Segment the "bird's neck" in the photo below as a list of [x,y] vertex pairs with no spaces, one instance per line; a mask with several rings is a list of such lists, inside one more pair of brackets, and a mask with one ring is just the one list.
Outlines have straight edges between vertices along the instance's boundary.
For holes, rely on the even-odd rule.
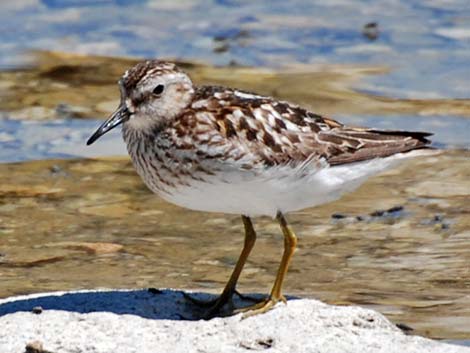
[[132,126],[125,123],[122,128],[122,135],[127,147],[129,155],[133,158],[139,154],[152,152],[154,153],[158,153],[169,148],[171,143],[168,137],[168,126],[161,124],[155,124],[145,129],[136,129]]

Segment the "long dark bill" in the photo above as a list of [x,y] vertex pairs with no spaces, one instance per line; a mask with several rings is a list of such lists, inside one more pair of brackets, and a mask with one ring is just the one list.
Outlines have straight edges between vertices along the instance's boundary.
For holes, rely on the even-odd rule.
[[121,106],[100,126],[88,140],[86,144],[90,145],[94,142],[100,137],[117,126],[129,119],[130,113],[125,106]]

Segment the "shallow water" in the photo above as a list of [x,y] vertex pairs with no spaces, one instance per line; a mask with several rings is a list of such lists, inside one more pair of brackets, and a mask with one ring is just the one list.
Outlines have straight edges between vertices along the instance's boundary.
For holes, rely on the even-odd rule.
[[[436,0],[310,1],[303,0],[283,1],[188,0],[175,2],[171,1],[129,0],[91,2],[46,0],[40,1],[17,0],[2,2],[0,14],[2,37],[0,41],[0,66],[10,67],[18,62],[18,53],[25,48],[118,56],[163,57],[191,59],[218,65],[226,65],[234,61],[241,65],[277,67],[292,63],[300,63],[386,65],[394,69],[387,77],[373,77],[360,84],[361,88],[384,95],[399,97],[428,98],[444,97],[461,98],[468,97],[469,88],[468,71],[470,36],[470,7],[467,0],[440,1]],[[371,40],[362,35],[363,26],[371,22],[378,22],[379,34],[377,40]]]
[[[151,194],[135,174],[128,160],[55,160],[0,165],[0,274],[2,278],[0,297],[23,293],[84,288],[174,287],[217,292],[223,287],[237,258],[243,239],[240,217],[193,212],[170,205]],[[357,191],[337,202],[291,214],[289,220],[299,236],[299,245],[285,287],[285,293],[317,298],[331,303],[363,305],[377,309],[395,322],[408,324],[418,333],[433,337],[463,339],[470,335],[469,258],[470,223],[468,197],[470,186],[470,153],[460,151],[408,162],[400,168],[372,179]],[[277,225],[271,219],[261,218],[256,220],[259,239],[240,281],[240,290],[247,292],[269,292],[282,250],[282,238]],[[390,212],[370,214],[377,210],[393,208]]]

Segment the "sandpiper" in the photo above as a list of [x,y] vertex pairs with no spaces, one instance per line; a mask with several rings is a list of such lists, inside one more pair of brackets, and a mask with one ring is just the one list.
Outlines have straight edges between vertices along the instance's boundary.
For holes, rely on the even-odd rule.
[[251,218],[257,216],[269,216],[278,220],[284,237],[284,251],[272,290],[266,300],[243,309],[250,315],[266,312],[280,301],[285,301],[281,289],[298,240],[286,220],[285,213],[323,204],[337,199],[344,193],[354,190],[369,177],[408,157],[427,154],[430,133],[362,128],[348,126],[327,117],[316,114],[294,104],[232,88],[194,85],[187,74],[170,62],[152,60],[142,62],[125,72],[119,82],[121,101],[115,113],[98,128],[88,141],[88,145],[113,128],[122,124],[122,134],[135,169],[149,188],[168,202],[194,210],[241,215],[245,230],[245,243],[234,270],[221,295],[211,303],[208,317],[218,313],[236,292],[238,278],[255,243],[256,235]]

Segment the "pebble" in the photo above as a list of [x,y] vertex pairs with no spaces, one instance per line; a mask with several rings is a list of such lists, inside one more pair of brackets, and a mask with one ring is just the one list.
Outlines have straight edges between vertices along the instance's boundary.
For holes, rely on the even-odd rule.
[[372,41],[378,39],[380,33],[379,31],[379,27],[377,22],[370,22],[366,24],[365,24],[362,32],[363,36]]
[[25,353],[53,353],[49,351],[48,351],[43,348],[43,344],[39,341],[35,340],[37,341],[33,341],[27,344],[25,348]]
[[32,313],[37,314],[41,314],[43,312],[43,308],[40,306],[35,306],[34,308],[33,306]]

